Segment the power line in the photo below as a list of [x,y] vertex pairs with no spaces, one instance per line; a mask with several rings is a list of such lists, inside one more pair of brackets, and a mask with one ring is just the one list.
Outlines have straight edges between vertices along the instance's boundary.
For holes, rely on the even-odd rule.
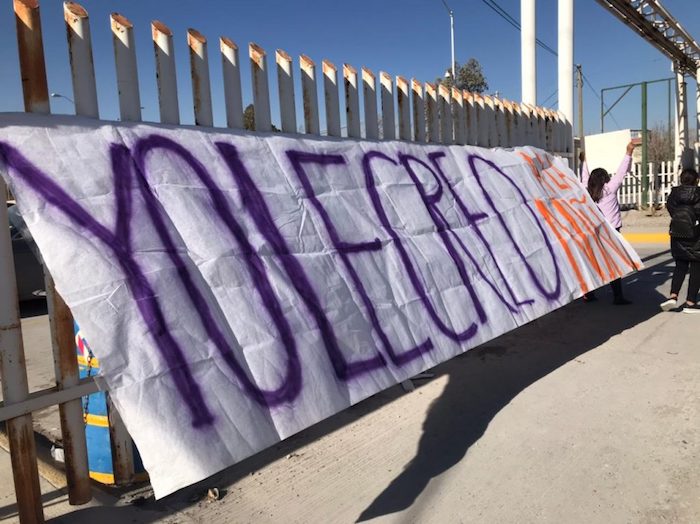
[[[584,73],[581,70],[582,79],[583,77],[584,82],[598,99],[599,101],[603,102],[602,99],[597,90],[593,86]],[[620,130],[623,127],[617,121],[613,115],[612,111],[607,112]],[[607,110],[607,106],[603,103],[603,105]]]
[[547,102],[555,96],[557,95],[558,91],[558,89],[557,89],[553,92],[538,105],[543,106],[547,103]]
[[[521,31],[521,26],[519,22],[504,9],[494,0],[481,0],[485,4],[500,16],[507,22],[519,31]],[[540,47],[548,52],[554,56],[557,56],[557,52],[549,46],[540,40],[541,39],[536,38],[536,42]]]

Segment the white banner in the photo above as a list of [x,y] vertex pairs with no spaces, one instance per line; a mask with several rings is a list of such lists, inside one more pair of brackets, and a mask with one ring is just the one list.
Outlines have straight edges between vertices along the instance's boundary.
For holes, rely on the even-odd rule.
[[4,114],[0,118],[0,171],[8,181],[59,290],[101,363],[102,378],[142,456],[158,498],[200,480],[375,393],[559,307],[613,279],[642,266],[637,254],[606,222],[564,161],[537,149],[489,150],[472,147],[309,138],[144,124],[121,124],[69,117]]

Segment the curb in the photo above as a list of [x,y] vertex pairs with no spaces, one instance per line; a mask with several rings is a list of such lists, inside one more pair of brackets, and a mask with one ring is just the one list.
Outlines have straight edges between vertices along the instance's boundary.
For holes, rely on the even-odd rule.
[[[65,470],[57,464],[50,454],[50,441],[35,431],[35,446],[37,462],[37,467],[39,475],[56,489],[64,489],[68,487]],[[0,430],[0,448],[10,454],[9,441],[3,426]]]
[[666,232],[645,232],[633,233],[623,232],[622,235],[629,243],[634,244],[669,244],[670,240],[670,235]]

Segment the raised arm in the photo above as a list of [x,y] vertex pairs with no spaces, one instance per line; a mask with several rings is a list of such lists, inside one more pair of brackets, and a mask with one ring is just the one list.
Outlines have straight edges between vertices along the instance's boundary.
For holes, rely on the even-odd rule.
[[607,187],[610,192],[616,192],[622,184],[625,177],[629,171],[632,160],[632,154],[635,147],[634,143],[630,142],[627,146],[626,153],[619,166],[616,173],[607,184]]

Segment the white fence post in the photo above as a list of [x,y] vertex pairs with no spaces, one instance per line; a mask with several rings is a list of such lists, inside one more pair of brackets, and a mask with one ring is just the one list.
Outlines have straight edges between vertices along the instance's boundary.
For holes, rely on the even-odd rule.
[[365,138],[373,140],[378,140],[379,136],[378,127],[377,95],[376,86],[376,79],[373,73],[369,69],[362,67],[363,94],[364,111],[365,125]]
[[302,97],[304,117],[305,133],[318,136],[320,133],[319,114],[317,88],[315,65],[313,61],[305,55],[301,55],[299,60],[301,75]]
[[240,66],[238,46],[231,40],[225,37],[220,37],[220,48],[222,60],[222,70],[223,78],[224,96],[227,120],[227,127],[237,129],[244,129],[241,82],[240,77]]
[[117,13],[113,13],[110,18],[113,40],[120,111],[120,117],[122,121],[129,121],[136,122],[141,121],[141,111],[135,45],[133,33],[133,26],[129,20]]
[[383,133],[382,138],[384,140],[393,140],[396,138],[395,117],[393,93],[393,82],[391,77],[386,72],[380,71],[381,98],[382,114],[382,129]]
[[553,139],[554,127],[552,114],[549,110],[545,109],[543,110],[544,116],[545,138],[545,143],[544,150],[551,152],[554,150],[553,145]]
[[439,132],[439,117],[436,88],[434,84],[426,82],[425,87],[426,110],[427,128],[427,141],[430,143],[440,143]]
[[471,92],[464,90],[463,95],[465,115],[465,143],[469,145],[476,145],[477,141],[476,116],[474,101],[474,97]]
[[411,135],[410,108],[409,86],[407,80],[401,76],[397,76],[396,79],[399,128],[399,139],[402,140],[411,141],[412,137]]
[[489,143],[489,115],[485,104],[484,97],[479,94],[475,94],[475,107],[477,138],[476,145],[483,147],[488,147]]
[[66,23],[73,89],[76,114],[98,118],[98,106],[90,32],[88,13],[83,7],[72,2],[64,2],[64,18]]
[[353,138],[361,138],[360,117],[358,85],[358,77],[356,69],[348,64],[343,64],[343,71],[345,98],[347,136]]
[[276,50],[276,59],[278,83],[278,89],[282,132],[289,133],[296,133],[296,113],[293,74],[293,60],[287,53],[280,49]]
[[339,98],[337,80],[337,68],[330,62],[323,59],[322,66],[324,81],[324,93],[327,129],[327,136],[341,137],[341,129],[339,109]]
[[267,132],[271,131],[271,118],[270,103],[267,71],[267,63],[266,52],[260,47],[254,43],[249,43],[249,55],[251,70],[252,88],[253,94],[255,131],[260,131]]
[[438,85],[438,105],[439,119],[440,143],[448,145],[453,143],[453,134],[451,100],[451,94],[449,89],[443,84]]
[[465,145],[465,127],[464,104],[462,92],[453,86],[451,90],[452,106],[452,118],[453,124],[454,142],[459,145]]
[[176,76],[176,71],[172,33],[166,25],[156,20],[151,23],[152,37],[154,47],[160,118],[161,123],[177,125],[180,121]]
[[194,29],[190,28],[187,32],[187,39],[189,50],[193,101],[195,124],[199,126],[205,126],[209,127],[213,126],[213,112],[211,94],[209,70],[207,47],[207,39],[200,33]]
[[426,128],[425,107],[425,103],[422,84],[418,81],[412,78],[411,85],[412,85],[413,113],[414,141],[421,143],[426,142]]

